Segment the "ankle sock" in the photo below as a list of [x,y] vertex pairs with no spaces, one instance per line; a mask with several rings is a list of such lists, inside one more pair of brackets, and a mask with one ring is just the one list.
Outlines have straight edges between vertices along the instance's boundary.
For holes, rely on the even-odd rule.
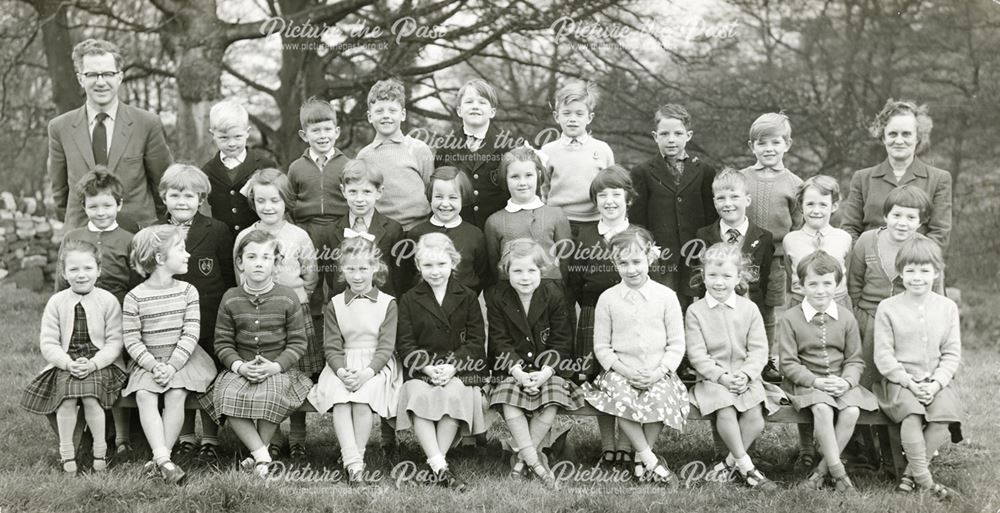
[[165,463],[170,461],[170,452],[167,448],[163,447],[159,447],[152,450],[152,457],[154,462],[158,465],[162,465]]
[[426,460],[431,469],[436,473],[441,471],[447,468],[447,463],[445,457],[441,453],[437,453]]
[[265,445],[255,450],[251,451],[251,455],[256,463],[267,463],[272,461],[268,450],[268,446]]
[[740,471],[744,473],[749,472],[754,469],[754,465],[749,455],[747,453],[742,457],[735,459],[735,464]]

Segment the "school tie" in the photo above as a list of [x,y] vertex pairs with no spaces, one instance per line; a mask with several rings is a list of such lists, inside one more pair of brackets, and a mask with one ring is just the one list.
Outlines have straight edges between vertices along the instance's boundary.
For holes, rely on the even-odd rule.
[[316,163],[320,170],[324,170],[325,168],[325,164],[327,163],[327,159],[325,155],[321,155],[316,158]]
[[95,118],[95,125],[92,134],[92,145],[94,160],[96,165],[108,165],[107,144],[107,133],[104,121],[109,118],[108,114],[100,111]]
[[480,147],[482,139],[472,134],[467,134],[466,145],[467,149],[471,152],[476,152]]
[[368,231],[365,221],[362,217],[357,217],[354,222],[352,226],[353,230],[359,233],[367,233]]
[[822,232],[818,231],[814,237],[814,245],[817,250],[822,248],[823,240],[823,236]]
[[726,233],[727,237],[727,243],[732,244],[739,244],[740,240],[740,234],[739,230],[734,228],[729,228]]
[[668,165],[672,176],[675,189],[679,188],[681,178],[684,170],[684,166],[683,161],[679,160],[675,160],[667,159]]

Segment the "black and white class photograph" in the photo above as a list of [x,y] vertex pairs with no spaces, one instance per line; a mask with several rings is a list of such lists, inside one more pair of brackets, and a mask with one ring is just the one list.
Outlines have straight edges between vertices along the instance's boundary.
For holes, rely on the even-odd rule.
[[0,451],[0,512],[623,512],[1000,513],[1000,202],[1000,0],[0,0]]

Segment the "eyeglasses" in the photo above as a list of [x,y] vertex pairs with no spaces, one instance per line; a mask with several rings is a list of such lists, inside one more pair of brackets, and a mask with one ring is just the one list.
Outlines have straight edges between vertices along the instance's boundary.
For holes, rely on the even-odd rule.
[[90,81],[95,81],[100,78],[103,78],[106,82],[118,76],[122,71],[106,71],[104,72],[92,72],[80,73],[81,76]]

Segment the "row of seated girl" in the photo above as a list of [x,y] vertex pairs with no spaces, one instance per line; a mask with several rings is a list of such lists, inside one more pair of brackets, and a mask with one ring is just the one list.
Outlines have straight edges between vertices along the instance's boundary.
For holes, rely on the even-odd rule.
[[[682,429],[691,404],[711,416],[730,453],[717,467],[755,489],[777,488],[754,465],[746,451],[763,431],[764,415],[777,407],[759,377],[768,355],[759,309],[743,296],[749,267],[739,247],[721,242],[704,252],[703,271],[707,295],[689,308],[685,323],[675,292],[648,277],[659,253],[646,229],[630,227],[610,238],[609,250],[621,282],[602,293],[595,308],[594,351],[603,372],[580,387],[569,379],[576,364],[569,363],[572,328],[560,285],[542,276],[552,261],[534,239],[516,239],[505,244],[498,271],[505,278],[486,293],[490,340],[488,355],[477,294],[450,278],[461,258],[447,235],[429,234],[419,240],[416,259],[422,282],[397,300],[377,289],[385,268],[376,246],[363,237],[347,239],[337,254],[347,288],[325,307],[324,366],[316,384],[294,366],[306,350],[309,334],[297,295],[274,281],[274,267],[281,257],[272,234],[251,231],[236,247],[236,265],[245,277],[242,285],[226,292],[217,317],[215,352],[225,368],[217,374],[209,356],[197,344],[198,296],[191,286],[173,277],[188,270],[182,230],[161,224],[140,231],[133,243],[132,262],[148,279],[127,296],[122,315],[113,296],[93,286],[101,266],[98,250],[84,241],[62,248],[60,269],[71,288],[52,296],[43,316],[40,346],[50,366],[27,387],[22,404],[32,412],[57,414],[64,471],[76,472],[71,433],[78,401],[94,434],[95,471],[105,469],[104,412],[120,396],[135,392],[143,427],[154,454],[149,469],[158,468],[168,482],[181,483],[185,472],[169,458],[180,427],[187,393],[198,393],[203,407],[217,423],[225,419],[251,454],[241,465],[265,477],[271,458],[266,447],[280,422],[307,401],[319,412],[333,411],[334,427],[350,482],[363,480],[364,451],[374,416],[396,419],[396,429],[412,429],[438,482],[460,490],[466,486],[445,459],[457,436],[486,432],[489,407],[501,413],[513,438],[512,476],[534,475],[553,487],[557,481],[539,449],[559,409],[593,408],[615,418],[636,451],[638,475],[647,481],[673,487],[677,481],[664,458],[651,450],[663,426]],[[959,399],[949,384],[961,358],[956,306],[930,288],[942,268],[940,248],[925,239],[913,239],[899,250],[895,263],[907,292],[882,302],[876,315],[876,365],[885,378],[871,392],[857,385],[863,366],[857,322],[832,300],[843,275],[839,262],[819,250],[797,266],[806,301],[785,313],[780,328],[785,391],[795,408],[812,410],[824,461],[801,485],[820,489],[829,475],[838,491],[854,492],[839,457],[861,411],[878,408],[901,425],[911,483],[945,497],[950,491],[932,480],[927,461],[958,417]],[[700,376],[690,394],[674,372],[685,352]],[[126,376],[120,360],[123,344],[135,362]]]

